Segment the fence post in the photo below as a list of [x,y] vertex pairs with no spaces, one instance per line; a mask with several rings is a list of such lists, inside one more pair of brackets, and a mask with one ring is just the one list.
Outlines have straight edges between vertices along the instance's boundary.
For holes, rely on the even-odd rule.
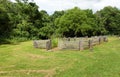
[[106,36],[103,37],[104,42],[108,42],[108,40]]
[[46,50],[49,50],[49,41],[47,41],[46,44]]
[[51,40],[50,40],[46,42],[46,50],[50,50],[52,46],[51,47],[52,43],[51,45]]
[[88,36],[85,36],[85,39],[88,40]]
[[99,37],[99,44],[101,44],[101,37]]
[[83,40],[80,40],[79,43],[79,49],[80,51],[84,50],[83,44]]
[[76,37],[74,37],[74,41],[76,41]]
[[70,41],[70,37],[68,37],[67,40]]
[[34,40],[33,44],[35,48],[38,48],[38,45],[36,40]]
[[93,49],[93,44],[92,46],[93,40],[89,40],[88,42],[89,44],[89,48],[91,52]]

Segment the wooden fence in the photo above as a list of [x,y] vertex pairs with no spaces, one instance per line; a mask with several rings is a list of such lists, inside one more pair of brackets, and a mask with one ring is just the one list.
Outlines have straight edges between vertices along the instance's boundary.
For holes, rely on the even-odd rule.
[[92,46],[98,45],[104,42],[107,42],[108,40],[106,36],[98,36],[100,37],[95,36],[97,37],[86,38],[88,37],[84,38],[67,38],[59,39],[58,44],[58,48],[64,50],[62,49],[66,49],[69,50],[67,49],[79,50],[83,50],[88,48],[91,49],[94,47]]
[[[67,50],[71,49],[69,50],[81,50],[88,49],[88,48],[92,50],[93,46],[98,45],[104,42],[107,42],[108,40],[109,39],[105,36],[98,36],[100,37],[95,36],[95,37],[88,38],[88,37],[73,38],[62,38],[58,40],[58,49],[63,50],[67,49]],[[52,46],[51,40],[34,40],[33,43],[34,47],[37,48],[49,50],[53,47]]]
[[51,49],[51,44],[52,46],[51,41],[52,40],[34,40],[33,43],[34,47],[37,48],[49,50]]

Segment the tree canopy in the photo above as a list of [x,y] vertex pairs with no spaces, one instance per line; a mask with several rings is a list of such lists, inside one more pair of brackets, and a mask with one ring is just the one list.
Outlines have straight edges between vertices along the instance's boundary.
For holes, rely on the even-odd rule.
[[119,24],[120,18],[120,11],[118,8],[114,7],[108,6],[95,13],[90,9],[83,10],[77,7],[75,7],[71,9],[59,11],[55,11],[52,15],[50,15],[44,10],[37,10],[40,8],[34,2],[27,0],[16,0],[16,3],[14,3],[8,0],[0,0],[0,38],[6,39],[13,39],[17,38],[22,39],[20,38],[27,39],[47,39],[53,37],[51,36],[62,37],[77,37],[88,36],[103,35],[107,35],[105,34],[112,35],[120,35],[120,22]]

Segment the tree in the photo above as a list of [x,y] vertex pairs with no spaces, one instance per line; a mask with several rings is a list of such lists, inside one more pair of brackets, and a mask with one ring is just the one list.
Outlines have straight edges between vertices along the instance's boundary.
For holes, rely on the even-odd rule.
[[57,23],[58,25],[57,21],[61,18],[60,17],[64,15],[65,12],[63,11],[56,11],[50,16],[51,22],[50,21],[51,25],[51,26],[53,30],[53,34],[55,38],[56,37],[60,34],[57,34],[56,30],[58,29]]
[[9,22],[10,22],[8,15],[8,8],[11,3],[12,2],[10,2],[7,0],[0,0],[0,38],[8,38],[10,34],[12,27]]
[[41,15],[38,10],[38,6],[34,3],[32,2],[28,2],[28,0],[16,0],[17,2],[16,4],[15,2],[11,8],[14,8],[14,12],[12,9],[12,12],[9,13],[10,22],[13,26],[13,29],[11,34],[11,38],[15,38],[16,37],[21,38],[36,39],[34,38],[38,39],[39,37],[38,33],[40,30],[38,29],[42,27],[40,24],[42,23],[41,19],[42,21]]
[[96,13],[99,23],[97,24],[104,26],[104,27],[107,32],[107,34],[113,34],[118,35],[120,31],[120,22],[119,24],[120,18],[119,19],[120,14],[120,10],[117,9],[119,8],[108,6],[104,8]]
[[40,34],[40,38],[45,39],[51,38],[52,34],[54,33],[54,29],[52,23],[50,19],[50,17],[45,10],[41,10],[40,12],[42,16],[42,22],[41,26],[42,26],[40,29],[39,36]]
[[66,11],[65,14],[58,19],[56,21],[57,27],[58,25],[58,30],[57,30],[59,34],[61,34],[63,36],[69,37],[73,37],[78,36],[76,37],[82,36],[86,36],[90,33],[88,32],[91,32],[94,25],[95,24],[94,21],[93,15],[91,10],[82,10],[77,7],[74,8]]

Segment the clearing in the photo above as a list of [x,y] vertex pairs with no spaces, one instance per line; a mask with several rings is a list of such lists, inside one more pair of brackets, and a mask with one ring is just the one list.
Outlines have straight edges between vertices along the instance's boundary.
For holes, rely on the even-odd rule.
[[89,50],[79,51],[71,51],[67,50],[63,51],[53,51],[55,52],[46,51],[42,49],[35,49],[33,46],[33,41],[22,42],[18,44],[15,45],[9,44],[0,45],[0,77],[120,77],[120,40],[116,37],[109,37],[109,42],[104,43],[100,45],[94,47],[93,51],[91,53]]

